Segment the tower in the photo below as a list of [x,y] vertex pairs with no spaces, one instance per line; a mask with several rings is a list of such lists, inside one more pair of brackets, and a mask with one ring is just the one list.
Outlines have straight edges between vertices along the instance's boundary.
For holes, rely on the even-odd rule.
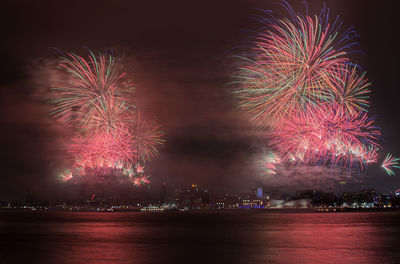
[[160,200],[159,198],[160,203],[165,203],[166,197],[166,182],[162,182],[161,186],[160,187]]

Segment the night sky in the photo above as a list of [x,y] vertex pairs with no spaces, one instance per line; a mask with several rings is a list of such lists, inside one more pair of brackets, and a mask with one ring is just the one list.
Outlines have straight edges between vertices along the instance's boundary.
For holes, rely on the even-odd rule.
[[[44,91],[48,88],[59,52],[53,48],[86,56],[88,47],[95,52],[111,50],[119,57],[137,90],[140,108],[148,115],[158,119],[166,133],[167,142],[160,152],[160,156],[147,165],[155,189],[164,181],[172,188],[195,183],[208,187],[216,193],[226,191],[246,191],[263,180],[255,171],[254,160],[266,144],[262,131],[255,129],[237,109],[228,84],[237,65],[232,57],[236,48],[253,35],[249,31],[261,29],[261,25],[252,18],[261,12],[257,9],[271,9],[279,18],[288,15],[276,0],[231,1],[18,1],[2,1],[1,14],[1,101],[0,108],[2,127],[0,134],[1,147],[0,199],[19,198],[29,193],[34,193],[45,198],[52,197],[59,187],[56,182],[55,174],[66,160],[62,143],[69,135],[53,120],[47,117],[49,110]],[[381,158],[388,152],[400,155],[400,141],[397,136],[400,131],[399,117],[400,113],[398,94],[399,62],[399,46],[396,38],[400,24],[394,1],[361,1],[336,0],[326,2],[334,15],[340,15],[346,28],[353,26],[360,35],[358,40],[360,53],[351,54],[351,59],[367,71],[367,78],[372,82],[370,116],[376,116],[376,122],[382,129],[383,136]],[[374,166],[358,177],[364,182],[359,187],[370,187],[385,191],[400,187],[400,175],[389,177],[381,168]],[[318,13],[322,6],[322,1],[308,1],[311,14]],[[298,11],[304,11],[301,1],[288,1]],[[291,189],[303,189],[298,184]]]

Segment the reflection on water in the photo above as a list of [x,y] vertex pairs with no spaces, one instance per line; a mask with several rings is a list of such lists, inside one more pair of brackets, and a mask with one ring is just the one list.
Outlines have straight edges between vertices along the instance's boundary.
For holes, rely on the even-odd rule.
[[255,263],[399,263],[400,229],[400,213],[395,212],[381,213],[277,213],[259,212],[178,213],[164,214],[121,213],[42,213],[0,213],[0,263],[139,263]]

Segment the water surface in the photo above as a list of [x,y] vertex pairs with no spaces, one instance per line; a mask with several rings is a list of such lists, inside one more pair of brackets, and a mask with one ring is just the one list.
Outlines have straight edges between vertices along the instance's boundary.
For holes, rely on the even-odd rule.
[[22,213],[9,213],[1,212],[0,217],[0,263],[55,263],[59,264],[70,263],[136,263],[141,264],[164,263],[186,264],[195,263],[300,263],[400,263],[400,212],[350,213],[280,213],[258,212],[164,213],[147,214],[143,213],[55,213],[48,212]]

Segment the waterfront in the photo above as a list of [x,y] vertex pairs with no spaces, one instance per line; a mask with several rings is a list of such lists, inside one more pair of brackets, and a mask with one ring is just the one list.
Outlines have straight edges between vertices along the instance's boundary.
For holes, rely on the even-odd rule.
[[372,263],[398,263],[400,255],[398,251],[400,244],[400,212],[319,213],[223,212],[157,213],[152,214],[140,213],[102,213],[34,212],[0,213],[0,263],[150,263]]

